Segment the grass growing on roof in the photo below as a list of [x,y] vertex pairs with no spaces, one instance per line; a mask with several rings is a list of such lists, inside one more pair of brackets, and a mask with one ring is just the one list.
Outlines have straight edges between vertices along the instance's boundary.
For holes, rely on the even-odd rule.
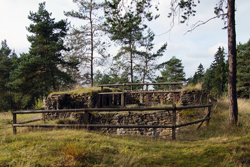
[[183,91],[187,91],[198,90],[202,90],[202,84],[200,83],[195,84],[197,85],[190,84],[186,86],[183,86],[182,89]]
[[[77,95],[85,93],[89,93],[101,91],[101,87],[79,87],[72,90],[68,91],[57,92],[54,92],[49,95],[51,97],[52,95],[65,94],[73,95]],[[102,88],[105,90],[106,89],[110,89],[107,87]]]

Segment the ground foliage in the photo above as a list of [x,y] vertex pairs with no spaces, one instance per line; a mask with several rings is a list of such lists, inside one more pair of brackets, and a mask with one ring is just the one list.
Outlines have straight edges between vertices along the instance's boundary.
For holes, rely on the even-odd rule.
[[[250,112],[249,100],[238,99],[239,105],[239,122],[238,126],[229,128],[228,109],[228,102],[226,98],[218,101],[212,108],[212,118],[208,127],[203,126],[198,131],[194,129],[198,125],[181,128],[181,132],[177,138],[177,141],[169,141],[139,136],[117,136],[102,134],[84,130],[66,129],[42,129],[18,128],[18,134],[13,137],[11,124],[12,118],[11,113],[1,113],[0,122],[0,166],[249,166],[250,162],[250,137],[249,124]],[[20,121],[36,116],[34,115],[18,115],[18,120]],[[45,122],[50,124],[53,122]]]

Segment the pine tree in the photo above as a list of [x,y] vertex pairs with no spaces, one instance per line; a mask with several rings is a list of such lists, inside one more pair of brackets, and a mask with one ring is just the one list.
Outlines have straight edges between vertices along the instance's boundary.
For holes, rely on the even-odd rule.
[[147,35],[140,40],[140,47],[144,50],[142,51],[136,51],[136,52],[140,57],[140,61],[141,61],[140,65],[138,65],[139,70],[138,70],[139,72],[142,76],[142,83],[145,83],[145,80],[152,81],[155,76],[155,72],[156,68],[158,65],[156,61],[159,57],[163,56],[164,51],[165,52],[167,45],[167,43],[163,44],[160,49],[158,49],[156,53],[152,53],[153,47],[154,49],[154,44],[153,42],[155,35],[150,28],[147,31]]
[[215,96],[220,97],[221,97],[224,90],[225,85],[226,81],[226,73],[225,55],[224,48],[219,47],[217,52],[216,53],[214,57],[214,60],[211,66],[213,73],[214,78],[213,76],[211,83],[212,81],[213,86],[211,90],[211,91]]
[[204,77],[204,73],[205,73],[203,65],[200,63],[200,65],[199,65],[197,70],[194,76],[194,84],[199,83],[201,82],[203,77]]
[[239,44],[237,47],[237,93],[239,97],[246,98],[250,98],[250,80],[249,82],[250,74],[250,39],[247,43],[243,44]]
[[[216,5],[214,9],[214,13],[216,14],[216,17],[213,17],[206,21],[202,22],[198,22],[192,27],[190,31],[192,31],[199,26],[204,24],[210,20],[217,18],[222,18],[222,19],[226,25],[224,28],[227,28],[228,40],[228,88],[229,110],[229,121],[230,125],[235,126],[237,125],[238,119],[238,107],[237,103],[236,80],[236,75],[237,71],[236,64],[237,64],[236,57],[236,43],[235,10],[236,12],[235,5],[235,0],[219,0]],[[197,1],[193,0],[174,0],[176,1],[171,1],[171,12],[169,13],[169,17],[172,17],[173,21],[176,16],[181,16],[180,23],[184,23],[190,19],[190,17],[195,16],[197,12],[193,9],[197,6],[197,3],[200,3],[200,0]],[[179,11],[180,13],[177,12]]]
[[194,85],[198,83],[201,83],[205,73],[203,65],[200,63],[200,64],[197,69],[197,70],[194,75],[194,76],[187,79],[187,84],[193,84]]
[[10,72],[14,70],[16,67],[15,61],[17,60],[17,56],[14,51],[13,51],[8,47],[7,42],[6,40],[5,40],[1,42],[0,57],[0,111],[5,111],[12,110],[13,108],[13,93],[9,86],[8,85],[10,81]]
[[111,80],[111,76],[107,74],[103,73],[103,74],[99,71],[101,70],[97,70],[96,74],[94,78],[94,81],[95,85],[108,84],[109,84]]
[[136,4],[135,11],[131,6],[126,9],[128,10],[124,13],[126,14],[121,14],[117,6],[118,5],[116,0],[111,1],[113,2],[107,2],[108,4],[106,10],[105,8],[105,13],[106,21],[104,25],[106,30],[110,35],[111,40],[115,41],[123,46],[120,49],[118,54],[114,57],[114,60],[122,66],[124,71],[129,70],[130,80],[131,83],[133,83],[134,75],[134,67],[136,66],[135,59],[139,57],[137,56],[136,52],[137,50],[136,46],[140,43],[139,42],[142,38],[142,34],[143,30],[147,27],[143,22],[143,10],[141,10],[140,2]]
[[21,54],[19,60],[18,68],[14,70],[11,76],[13,80],[11,86],[22,93],[26,98],[22,100],[24,108],[31,106],[35,98],[46,95],[53,90],[54,91],[58,90],[60,83],[69,83],[73,81],[69,75],[59,69],[59,65],[63,67],[72,66],[70,67],[74,67],[77,65],[74,63],[70,63],[65,61],[62,56],[61,51],[66,51],[70,50],[63,45],[63,39],[67,32],[68,28],[68,24],[66,20],[61,20],[57,22],[53,21],[56,19],[50,17],[52,14],[48,12],[45,8],[45,2],[39,4],[38,12],[30,12],[28,17],[33,23],[28,26],[27,30],[34,35],[26,37],[31,44],[31,46],[28,54]]
[[[70,52],[68,56],[77,56],[81,64],[81,68],[85,68],[90,69],[90,85],[93,86],[94,82],[94,66],[95,60],[99,64],[103,63],[108,55],[106,53],[107,43],[102,41],[102,31],[103,33],[102,22],[103,18],[98,13],[103,7],[104,3],[98,3],[93,0],[73,0],[73,2],[78,4],[79,11],[64,12],[65,16],[73,17],[87,22],[88,23],[78,28],[73,28],[72,32],[68,37],[68,44],[73,46],[73,51]],[[96,53],[100,56],[94,56],[94,53]],[[84,74],[88,75],[89,73]]]
[[[156,79],[156,82],[160,83],[163,82],[184,82],[186,81],[185,76],[184,67],[182,65],[181,60],[177,59],[174,55],[169,61],[163,63],[158,67],[164,67],[164,68],[161,72],[161,77],[158,76]],[[156,86],[155,89],[169,89],[169,86]]]
[[202,88],[205,90],[209,91],[212,89],[212,85],[213,86],[211,81],[213,77],[212,75],[213,73],[212,74],[212,69],[210,68],[208,69],[207,69],[204,75],[202,82]]
[[227,72],[226,68],[227,68],[225,61],[225,54],[224,49],[223,47],[219,47],[215,55],[214,56],[214,60],[210,67],[206,72],[203,79],[203,88],[209,91],[211,91],[211,94],[218,98],[222,96],[222,95],[224,91],[225,93],[227,80],[226,81],[227,76]]

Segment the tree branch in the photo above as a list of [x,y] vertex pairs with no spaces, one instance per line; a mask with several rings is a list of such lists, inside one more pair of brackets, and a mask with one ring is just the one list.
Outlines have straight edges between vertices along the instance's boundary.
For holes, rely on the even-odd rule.
[[198,21],[194,24],[192,25],[191,29],[187,31],[184,35],[185,35],[190,32],[191,32],[197,28],[198,27],[205,24],[214,19],[218,18],[222,16],[226,16],[227,14],[228,13],[225,13],[218,15],[209,19],[205,21]]

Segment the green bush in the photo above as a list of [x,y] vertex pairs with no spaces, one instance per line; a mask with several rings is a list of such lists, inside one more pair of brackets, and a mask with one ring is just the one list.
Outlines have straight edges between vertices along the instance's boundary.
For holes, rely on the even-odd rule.
[[43,107],[43,98],[41,95],[40,97],[36,99],[35,97],[35,103],[33,107],[35,109],[39,109]]

